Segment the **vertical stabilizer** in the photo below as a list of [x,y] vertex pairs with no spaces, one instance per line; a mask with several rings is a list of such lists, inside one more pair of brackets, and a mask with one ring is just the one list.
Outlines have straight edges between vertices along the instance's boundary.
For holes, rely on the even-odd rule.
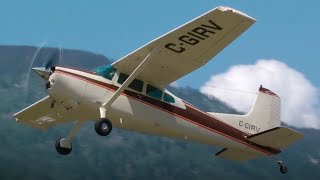
[[254,104],[248,114],[242,115],[225,114],[219,113],[208,113],[218,118],[222,121],[242,131],[252,134],[259,133],[280,126],[281,122],[280,117],[281,119],[281,111],[280,113],[281,106],[280,97],[271,91],[261,86],[260,85],[259,91]]
[[271,91],[261,86],[260,86],[258,95],[257,96],[255,103],[252,108],[250,112],[247,115],[246,122],[251,124],[255,124],[260,127],[262,131],[263,131],[277,127],[279,127],[281,123],[281,116],[280,118],[281,112],[281,106],[280,97]]

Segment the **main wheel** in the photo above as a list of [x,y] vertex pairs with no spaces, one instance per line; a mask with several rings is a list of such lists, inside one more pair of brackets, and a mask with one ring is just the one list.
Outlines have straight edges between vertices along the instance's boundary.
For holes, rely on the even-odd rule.
[[280,171],[282,174],[286,174],[288,170],[286,166],[282,165],[280,167]]
[[98,135],[103,136],[107,136],[112,130],[112,125],[111,121],[105,118],[101,118],[100,120],[95,122],[95,130]]
[[71,153],[72,149],[72,144],[68,139],[64,138],[57,140],[55,144],[55,147],[58,153],[62,155],[69,155],[67,154]]

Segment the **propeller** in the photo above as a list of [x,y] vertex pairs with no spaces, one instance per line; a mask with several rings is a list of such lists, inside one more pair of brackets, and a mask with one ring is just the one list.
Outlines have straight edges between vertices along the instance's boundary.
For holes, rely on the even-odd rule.
[[45,58],[43,65],[40,67],[35,67],[31,69],[42,78],[46,80],[48,80],[55,66],[61,64],[62,58],[62,53],[63,51],[61,47],[59,45],[59,48],[53,52],[51,54],[46,60]]
[[[45,80],[45,84],[48,84],[48,80],[54,69],[57,65],[61,64],[63,55],[63,50],[60,45],[57,49],[49,51],[50,50],[49,48],[44,50],[43,49],[47,43],[48,42],[43,42],[35,52],[32,57],[28,71],[26,82],[25,96],[25,100],[27,100],[28,94],[29,81],[31,72],[31,69],[44,80]],[[39,67],[33,67],[35,62],[37,62],[38,61],[42,61],[41,66]],[[49,53],[47,54],[42,54],[44,53]]]
[[62,58],[62,49],[59,45],[59,48],[53,52],[45,62],[44,62],[42,67],[45,67],[43,68],[48,69],[57,65],[61,64]]

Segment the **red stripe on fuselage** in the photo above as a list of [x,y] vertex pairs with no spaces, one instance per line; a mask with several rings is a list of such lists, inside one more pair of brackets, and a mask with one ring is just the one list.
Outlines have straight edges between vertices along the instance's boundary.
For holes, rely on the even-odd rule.
[[[231,139],[254,149],[264,153],[268,155],[277,154],[282,151],[271,148],[265,147],[255,144],[253,144],[244,137],[250,134],[245,133],[222,122],[215,119],[211,116],[204,112],[186,103],[186,109],[182,109],[178,107],[172,105],[149,97],[141,94],[136,93],[131,91],[126,90],[120,95],[123,95],[140,102],[158,109],[173,115],[194,124],[230,139]],[[114,92],[119,88],[113,85],[108,84],[91,78],[77,74],[66,71],[56,69],[54,73],[60,73],[66,75],[71,76],[78,79]],[[91,72],[90,75],[94,75]]]

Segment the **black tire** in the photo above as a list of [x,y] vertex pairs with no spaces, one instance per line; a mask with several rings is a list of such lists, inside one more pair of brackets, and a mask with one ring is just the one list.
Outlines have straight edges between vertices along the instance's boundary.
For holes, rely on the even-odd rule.
[[112,130],[112,125],[111,121],[105,118],[101,118],[100,120],[95,122],[95,130],[98,135],[103,136],[107,136]]
[[61,139],[60,139],[56,141],[55,146],[57,152],[62,155],[67,155],[71,153],[72,149],[72,144],[70,143],[71,144],[71,148],[69,148],[61,147],[60,142]]
[[286,174],[288,170],[286,166],[282,165],[281,167],[280,165],[280,171],[282,174]]

